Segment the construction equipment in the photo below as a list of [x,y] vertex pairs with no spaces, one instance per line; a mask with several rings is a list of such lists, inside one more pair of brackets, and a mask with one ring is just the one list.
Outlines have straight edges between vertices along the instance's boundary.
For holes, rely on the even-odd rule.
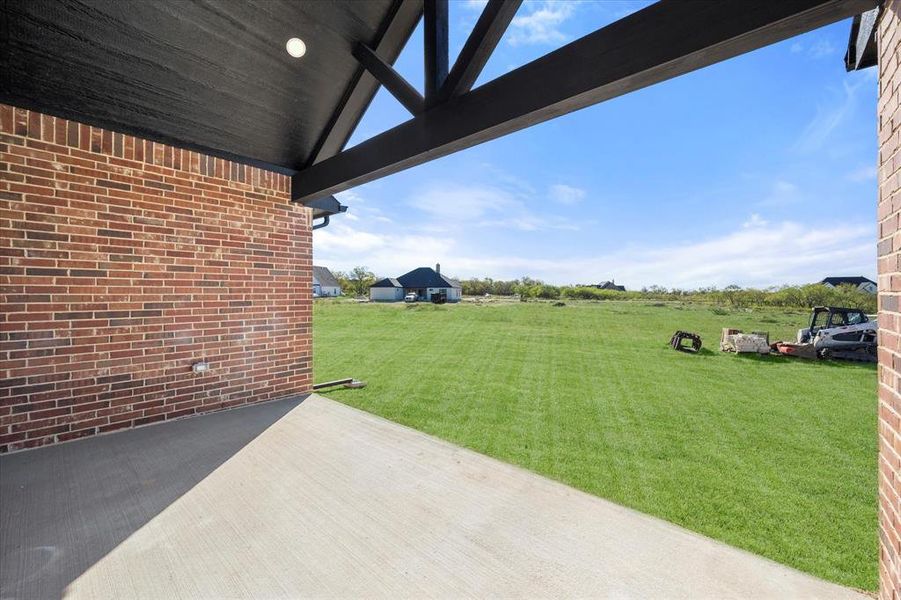
[[702,344],[701,337],[697,334],[680,330],[675,332],[670,341],[670,346],[674,349],[678,351],[693,353],[697,353],[701,350]]
[[835,307],[815,307],[812,312],[808,328],[799,329],[796,343],[777,342],[774,346],[782,354],[807,358],[830,358],[855,361],[876,362],[877,336],[877,322],[858,309]]
[[808,359],[816,359],[819,357],[812,343],[801,344],[789,342],[778,341],[773,344],[773,349],[782,355]]

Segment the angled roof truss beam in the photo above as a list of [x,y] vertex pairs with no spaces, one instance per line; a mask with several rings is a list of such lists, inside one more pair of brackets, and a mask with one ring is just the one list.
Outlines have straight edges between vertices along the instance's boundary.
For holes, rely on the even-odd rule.
[[[303,165],[298,164],[297,168],[313,165],[339,153],[346,144],[378,89],[379,82],[362,66],[334,112],[330,121],[320,136],[315,148]],[[423,0],[394,0],[391,16],[386,19],[386,26],[375,41],[368,45],[390,65],[395,61],[423,15]]]
[[523,0],[489,0],[470,35],[465,43],[438,94],[438,103],[445,102],[451,98],[470,91],[518,10]]
[[359,44],[354,48],[353,55],[404,107],[414,115],[420,114],[424,108],[424,100],[421,94],[402,76],[390,65],[379,57],[374,51],[364,44]]

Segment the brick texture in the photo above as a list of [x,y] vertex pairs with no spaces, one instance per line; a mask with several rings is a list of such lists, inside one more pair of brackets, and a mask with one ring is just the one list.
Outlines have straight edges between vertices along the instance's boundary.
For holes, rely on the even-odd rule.
[[879,597],[885,600],[901,600],[901,300],[901,228],[898,223],[901,212],[901,154],[898,149],[901,138],[901,75],[898,68],[901,55],[901,0],[889,0],[876,30],[879,49],[879,90],[878,113],[879,157],[878,237],[879,329],[879,407],[878,411],[879,465],[878,487],[879,491],[880,583]]
[[[0,451],[19,450],[310,391],[311,387],[311,235],[309,210],[289,203],[289,178],[275,173],[0,104],[0,377]],[[203,358],[212,365],[209,373],[194,374],[190,366]]]

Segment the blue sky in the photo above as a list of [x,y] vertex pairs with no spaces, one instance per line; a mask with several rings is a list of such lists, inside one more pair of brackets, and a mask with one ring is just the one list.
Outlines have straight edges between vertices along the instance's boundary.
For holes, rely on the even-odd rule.
[[[415,267],[442,262],[442,272],[455,276],[509,279],[528,275],[556,284],[596,282],[613,278],[631,289],[652,285],[687,288],[735,284],[759,286],[812,282],[829,275],[875,275],[876,135],[876,69],[846,74],[842,62],[850,24],[842,22],[545,123],[359,187],[339,195],[350,211],[314,234],[314,261],[340,271],[364,264],[380,276],[397,276]],[[611,0],[592,2],[525,2],[477,84],[483,83],[642,7],[645,3]],[[380,90],[351,141],[351,146],[408,119],[409,115],[386,91]],[[451,0],[450,43],[453,58],[474,24],[483,4],[475,0]],[[422,90],[421,31],[417,30],[394,67]]]

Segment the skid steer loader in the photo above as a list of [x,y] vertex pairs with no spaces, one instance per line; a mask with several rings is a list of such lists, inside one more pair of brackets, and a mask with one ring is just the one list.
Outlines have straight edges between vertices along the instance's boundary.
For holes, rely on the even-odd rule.
[[831,358],[856,361],[876,362],[877,334],[877,322],[858,309],[834,307],[815,307],[812,312],[808,328],[799,329],[796,343],[776,342],[775,347],[781,354],[810,358]]

